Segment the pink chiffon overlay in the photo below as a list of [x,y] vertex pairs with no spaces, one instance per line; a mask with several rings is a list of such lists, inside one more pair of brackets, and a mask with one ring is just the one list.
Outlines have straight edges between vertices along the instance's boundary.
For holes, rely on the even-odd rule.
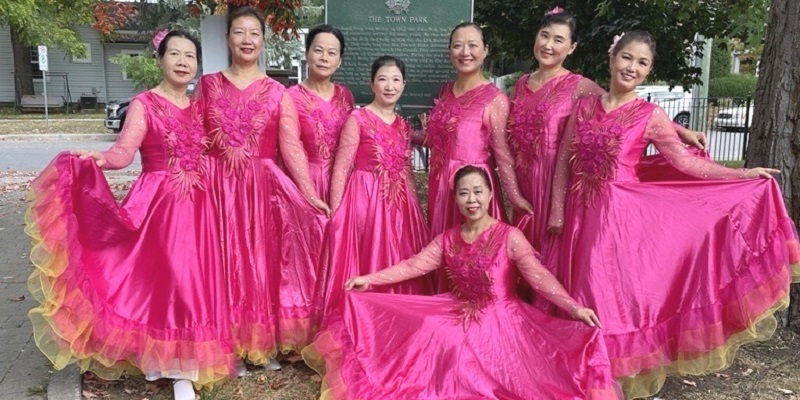
[[29,312],[37,344],[59,370],[72,361],[106,379],[141,370],[151,378],[160,376],[189,379],[200,385],[212,384],[235,374],[235,352],[229,325],[228,299],[220,256],[217,217],[213,199],[206,184],[207,146],[195,102],[183,110],[151,91],[140,94],[131,102],[125,126],[113,147],[104,153],[105,169],[120,169],[130,164],[137,149],[141,154],[143,171],[119,206],[103,174],[93,159],[82,160],[67,153],[59,154],[32,183],[26,231],[33,239],[31,258],[36,268],[28,281],[29,289],[41,305]]
[[[744,180],[744,171],[725,168],[705,158],[691,155],[682,144],[662,108],[638,98],[608,113],[603,107],[599,96],[579,99],[560,151],[554,184],[551,223],[563,222],[563,232],[558,257],[558,277],[576,301],[596,310],[604,326],[604,334],[615,378],[621,378],[626,395],[632,398],[648,396],[659,390],[668,374],[700,374],[728,367],[741,343],[768,338],[776,326],[772,313],[787,306],[792,264],[798,263],[798,247],[794,226],[787,214],[778,186],[773,179]],[[700,179],[641,182],[638,175],[644,147],[652,143],[676,171]]]
[[487,229],[472,244],[463,240],[459,227],[453,227],[437,237],[419,254],[393,267],[367,276],[371,287],[388,285],[428,273],[443,265],[453,281],[454,292],[432,296],[424,296],[371,293],[347,293],[346,312],[318,335],[313,344],[303,351],[304,359],[323,375],[323,399],[618,399],[601,331],[579,322],[552,317],[522,302],[516,295],[516,283],[521,275],[537,290],[568,312],[572,312],[577,306],[554,277],[538,261],[535,252],[519,230],[499,221]]
[[328,100],[323,99],[317,94],[302,85],[298,84],[288,89],[288,93],[294,101],[299,116],[300,134],[309,162],[309,173],[315,187],[317,196],[327,203],[329,202],[330,182],[333,166],[333,161],[343,126],[353,108],[353,95],[344,85],[335,84],[332,98]]
[[[325,316],[340,313],[343,307],[344,286],[348,278],[385,269],[418,252],[429,242],[428,232],[419,205],[415,183],[410,167],[409,125],[398,115],[393,123],[387,124],[370,110],[363,108],[353,111],[344,128],[336,158],[331,188],[331,206],[334,212],[330,222],[328,235],[329,269],[325,292]],[[431,289],[426,276],[383,289],[388,292],[414,294],[429,294]]]
[[[520,195],[514,172],[514,162],[508,146],[506,131],[509,109],[508,99],[502,91],[492,84],[487,83],[476,87],[459,96],[453,94],[454,82],[444,85],[431,112],[423,142],[432,149],[428,182],[427,215],[432,237],[464,221],[454,202],[452,179],[456,171],[467,164],[483,168],[489,173],[491,184],[495,194],[489,209],[489,214],[498,220],[507,221],[503,200],[498,182],[502,181],[504,190],[513,204],[519,204]],[[435,285],[439,293],[449,292],[449,281],[443,277],[437,277]],[[496,166],[500,179],[495,171]]]
[[[316,196],[314,185],[309,177],[308,164],[300,139],[296,111],[293,103],[282,85],[267,77],[255,81],[243,89],[239,89],[221,73],[201,77],[196,94],[205,112],[205,127],[212,144],[209,171],[212,188],[220,217],[223,263],[232,304],[232,320],[238,353],[256,363],[264,363],[278,351],[299,350],[309,342],[316,330],[317,317],[321,308],[317,284],[320,274],[317,268],[321,243],[327,218],[308,202]],[[276,164],[279,150],[291,178]]]

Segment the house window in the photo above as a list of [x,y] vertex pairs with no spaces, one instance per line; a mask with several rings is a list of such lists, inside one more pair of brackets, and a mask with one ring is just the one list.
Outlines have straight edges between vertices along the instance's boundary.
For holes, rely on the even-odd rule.
[[[129,55],[131,57],[139,56],[143,55],[141,50],[124,50],[126,49],[120,51],[122,52],[120,53]],[[131,81],[131,80],[127,75],[123,68],[122,73],[122,77],[123,81]]]
[[37,79],[41,80],[43,77],[42,71],[39,70],[39,62],[38,47],[30,47],[30,73],[33,79]]
[[83,46],[85,50],[85,56],[83,57],[73,56],[72,58],[72,62],[75,63],[92,63],[92,57],[91,48],[90,44],[86,43],[82,43]]

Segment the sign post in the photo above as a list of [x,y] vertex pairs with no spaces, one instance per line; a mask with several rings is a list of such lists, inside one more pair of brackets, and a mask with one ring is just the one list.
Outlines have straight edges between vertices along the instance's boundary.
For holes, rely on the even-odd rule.
[[347,85],[353,93],[356,103],[367,104],[374,97],[369,85],[371,63],[375,58],[385,55],[391,55],[400,58],[406,65],[406,84],[400,103],[405,114],[409,115],[427,111],[432,105],[442,85],[455,77],[450,61],[448,48],[450,31],[459,23],[472,21],[473,0],[439,0],[435,1],[413,0],[326,0],[326,22],[340,29],[345,37],[347,45],[341,69],[337,73],[334,79]]
[[45,112],[46,124],[49,124],[48,102],[47,89],[47,78],[46,74],[49,70],[47,50],[47,47],[43,45],[38,46],[39,69],[42,71],[43,81],[44,102]]

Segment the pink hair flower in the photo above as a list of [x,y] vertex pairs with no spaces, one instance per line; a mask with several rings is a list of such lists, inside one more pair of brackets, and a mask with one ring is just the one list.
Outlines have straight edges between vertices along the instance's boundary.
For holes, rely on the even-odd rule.
[[615,35],[613,39],[612,43],[608,51],[609,54],[613,54],[613,52],[616,46],[619,41],[625,34],[624,32],[619,35]]
[[168,33],[170,32],[168,31],[170,30],[164,29],[160,31],[152,38],[152,43],[155,49],[158,50],[160,44]]
[[545,13],[545,15],[549,15],[554,14],[563,13],[565,10],[558,6],[555,6],[555,7]]

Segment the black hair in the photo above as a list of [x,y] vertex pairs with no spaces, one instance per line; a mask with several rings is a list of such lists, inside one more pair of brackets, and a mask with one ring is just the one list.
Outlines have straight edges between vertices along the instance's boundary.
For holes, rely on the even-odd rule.
[[170,30],[161,41],[158,46],[157,50],[158,58],[163,58],[166,52],[168,43],[172,38],[177,37],[186,39],[192,42],[196,49],[197,59],[200,60],[201,58],[201,46],[199,41],[193,36],[187,32],[182,30]]
[[328,24],[322,24],[316,26],[310,30],[306,38],[305,44],[306,52],[308,52],[316,36],[321,33],[329,33],[335,36],[339,42],[340,46],[340,56],[343,56],[345,48],[345,40],[343,35],[341,31],[333,26]]
[[226,33],[230,33],[233,21],[242,17],[251,17],[255,18],[259,21],[261,28],[262,34],[265,33],[266,26],[265,23],[265,19],[262,13],[261,13],[256,9],[252,7],[246,6],[241,7],[237,7],[227,14],[227,28]]
[[456,191],[457,187],[459,181],[466,176],[474,173],[480,175],[484,181],[489,190],[492,191],[491,181],[487,172],[485,169],[472,165],[466,165],[457,170],[458,171],[454,174],[453,183],[453,190]]
[[547,14],[543,17],[540,25],[537,31],[537,33],[546,27],[556,24],[566,25],[570,30],[570,39],[572,43],[577,43],[578,34],[577,27],[577,22],[573,15],[568,11],[561,9],[561,11]]
[[484,45],[484,47],[488,46],[482,29],[480,25],[474,22],[462,22],[455,26],[451,32],[449,38],[449,42],[448,47],[452,46],[452,40],[454,33],[458,30],[462,28],[470,27],[474,28],[479,32],[481,36],[481,40]]
[[635,30],[626,33],[620,38],[616,44],[614,44],[611,50],[611,55],[616,56],[621,49],[633,42],[640,42],[646,44],[650,48],[654,62],[657,56],[656,47],[656,43],[652,36],[647,31],[639,30]]
[[371,72],[371,77],[370,81],[374,81],[376,75],[378,71],[381,67],[395,65],[399,69],[404,80],[405,80],[405,65],[403,61],[393,56],[384,55],[378,58],[372,63]]

